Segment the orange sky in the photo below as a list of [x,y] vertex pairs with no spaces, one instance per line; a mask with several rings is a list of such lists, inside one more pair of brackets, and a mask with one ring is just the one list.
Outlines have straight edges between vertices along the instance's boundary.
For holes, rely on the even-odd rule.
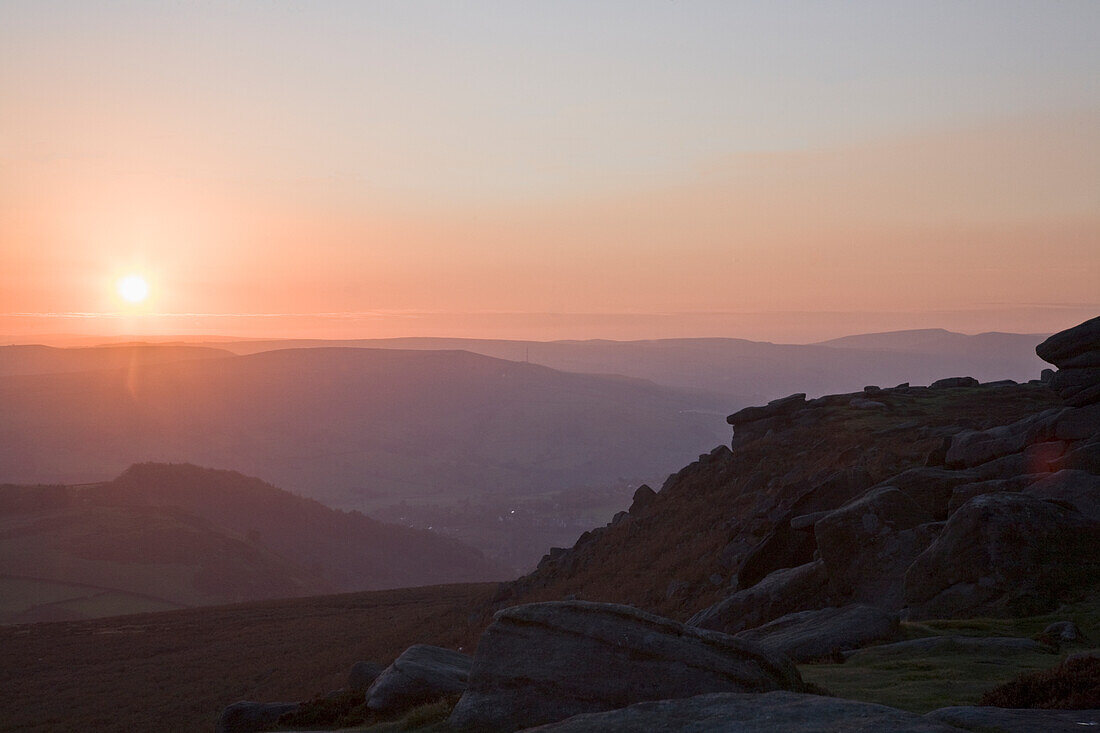
[[[226,78],[177,76],[196,46],[211,43],[211,27],[189,16],[163,57],[122,29],[56,30],[46,12],[25,4],[1,20],[23,32],[0,60],[0,90],[7,115],[0,115],[0,334],[160,332],[337,336],[452,335],[549,338],[715,335],[809,341],[861,330],[930,326],[1027,331],[1057,330],[1100,306],[1100,105],[1068,82],[1050,92],[1049,78],[1064,64],[1085,75],[1074,47],[1051,50],[1033,79],[944,81],[928,99],[932,119],[884,93],[849,98],[835,79],[837,109],[822,109],[818,126],[807,109],[793,128],[783,114],[789,89],[765,88],[743,67],[711,75],[695,100],[708,99],[736,77],[748,95],[735,110],[711,110],[715,119],[760,112],[753,124],[707,136],[706,119],[670,118],[654,98],[655,120],[647,118],[644,91],[675,82],[677,69],[659,65],[610,103],[577,78],[548,77],[546,95],[580,106],[547,108],[537,95],[517,97],[497,111],[423,121],[432,106],[407,88],[390,98],[359,99],[326,76],[318,91],[310,82],[322,61],[292,69],[265,56],[245,58],[224,38],[206,71],[227,69]],[[114,280],[134,271],[149,279],[152,295],[143,306],[125,306],[113,292]],[[330,103],[364,118],[361,133],[345,122],[320,125],[310,114]],[[425,61],[394,32],[394,65],[447,64],[447,54]],[[583,60],[590,49],[551,39],[542,54],[563,63]],[[841,79],[851,86],[884,84],[873,57]],[[540,140],[525,111],[542,118],[558,109],[565,118]],[[615,127],[591,112],[594,98],[627,117]],[[326,24],[297,42],[316,51],[335,30]],[[897,85],[913,84],[914,70],[902,66],[884,73]],[[249,30],[244,17],[239,31],[246,45],[263,45],[265,30]],[[495,65],[484,77],[498,86],[517,81]],[[471,125],[465,136],[433,148],[456,124]],[[130,18],[163,30],[179,17]],[[913,63],[938,40],[933,34],[912,49]],[[719,43],[686,22],[684,38]],[[79,58],[62,39],[103,53]],[[972,110],[964,91],[990,96]],[[570,320],[544,314],[604,314]],[[951,69],[928,69],[928,79],[938,80]],[[482,43],[500,55],[521,53]],[[961,54],[957,64],[984,64]]]

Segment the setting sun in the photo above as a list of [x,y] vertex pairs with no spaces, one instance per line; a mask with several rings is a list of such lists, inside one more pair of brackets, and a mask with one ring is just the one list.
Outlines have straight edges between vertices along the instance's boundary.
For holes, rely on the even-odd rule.
[[118,294],[125,300],[131,303],[139,303],[143,301],[147,298],[149,292],[149,288],[145,279],[138,275],[129,275],[122,278],[117,282],[116,287]]

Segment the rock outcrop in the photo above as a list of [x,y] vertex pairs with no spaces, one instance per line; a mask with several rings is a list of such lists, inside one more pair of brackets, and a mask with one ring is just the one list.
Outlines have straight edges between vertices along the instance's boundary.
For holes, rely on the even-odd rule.
[[1059,367],[1051,379],[1050,385],[1068,405],[1079,407],[1100,402],[1100,316],[1053,335],[1036,347],[1036,352],[1039,357]]
[[283,715],[293,713],[299,709],[300,703],[284,702],[267,703],[246,701],[239,701],[225,708],[221,714],[215,726],[215,733],[258,733],[275,729],[278,725],[279,718]]
[[734,634],[800,610],[820,608],[830,605],[829,578],[824,562],[819,559],[797,567],[775,571],[752,587],[735,593],[692,616],[687,623],[694,626]]
[[1029,615],[1051,610],[1064,593],[1100,579],[1100,525],[1070,507],[1018,493],[997,493],[974,497],[953,514],[935,542],[912,563],[905,576],[905,599],[911,618],[948,617],[987,615]]
[[885,706],[821,696],[786,692],[771,692],[763,694],[710,694],[681,699],[641,703],[609,712],[579,715],[560,722],[532,729],[548,733],[635,733],[639,731],[690,731],[694,733],[823,733],[827,731],[844,731],[850,733],[959,733],[957,729],[936,720]]
[[765,692],[775,690],[802,690],[803,682],[789,659],[726,635],[694,628],[626,606],[576,601],[529,604],[499,611],[479,642],[468,687],[449,719],[452,726],[461,730],[508,731],[553,722],[573,715],[616,709],[642,701],[681,698],[712,692]]
[[853,650],[873,642],[892,640],[899,632],[899,617],[876,607],[862,604],[853,604],[843,607],[804,611],[787,615],[758,627],[738,633],[734,637],[783,654],[798,662],[803,662],[836,656],[841,652]]
[[377,677],[366,692],[366,704],[370,710],[380,712],[395,712],[436,700],[447,695],[461,693],[466,687],[472,661],[469,656],[449,649],[427,645],[415,645],[410,647]]
[[870,491],[864,496],[824,516],[815,523],[814,528],[819,553],[828,574],[831,597],[872,604],[889,609],[897,609],[902,603],[904,574],[914,559],[932,542],[938,529],[927,512],[904,492],[892,487],[884,487]]
[[375,680],[386,668],[374,662],[365,661],[355,662],[350,671],[346,688],[354,692],[365,692]]

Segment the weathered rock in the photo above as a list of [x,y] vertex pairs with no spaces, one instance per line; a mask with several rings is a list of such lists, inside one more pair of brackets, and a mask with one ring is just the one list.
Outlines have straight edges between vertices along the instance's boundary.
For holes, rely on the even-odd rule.
[[1062,470],[1038,480],[1022,490],[1024,494],[1038,498],[1052,500],[1071,506],[1090,520],[1100,523],[1100,476],[1083,471],[1071,470]]
[[954,513],[958,509],[976,496],[1001,492],[1021,492],[1029,486],[1050,474],[1024,474],[1005,479],[995,479],[961,484],[952,489],[952,496],[949,503],[949,515]]
[[1051,381],[1050,386],[1063,400],[1068,405],[1076,407],[1090,405],[1100,400],[1100,366],[1094,367],[1081,367],[1063,368],[1058,370]]
[[1093,405],[1084,407],[1064,409],[1052,420],[1053,426],[1053,437],[1060,440],[1080,440],[1092,437],[1100,433],[1100,405]]
[[367,706],[370,710],[382,712],[395,712],[463,691],[466,687],[472,661],[470,657],[462,653],[440,647],[425,645],[411,646],[377,677],[366,693]]
[[641,701],[671,699],[711,692],[764,692],[781,689],[800,690],[805,686],[790,660],[724,634],[694,628],[626,606],[576,601],[528,604],[499,611],[479,642],[468,688],[451,715],[449,723],[460,730],[507,731],[557,721],[578,714],[615,709]]
[[905,576],[905,598],[911,618],[1028,615],[1049,611],[1067,590],[1084,587],[1100,578],[1100,525],[1089,521],[1078,511],[1019,493],[1000,493],[977,496],[955,511],[934,543],[912,563]]
[[901,608],[905,572],[911,563],[934,539],[939,526],[930,526],[932,517],[902,491],[892,487],[881,487],[818,520],[814,530],[821,559],[824,563],[829,577],[829,587],[832,596],[871,604],[888,609]]
[[1071,621],[1061,621],[1050,624],[1044,629],[1043,634],[1065,643],[1078,643],[1088,641],[1077,625]]
[[771,401],[767,405],[746,407],[727,417],[727,424],[737,426],[768,418],[789,414],[805,406],[806,402],[806,393],[797,393],[786,397]]
[[359,661],[354,664],[350,671],[347,686],[348,689],[356,692],[365,692],[379,675],[386,669],[383,666],[374,662],[366,661]]
[[956,729],[978,733],[1056,733],[1091,730],[1100,725],[1100,710],[1056,710],[1034,709],[1010,709],[991,707],[960,707],[940,708],[925,715],[927,719],[948,724]]
[[998,657],[1009,654],[1057,653],[1055,648],[1032,639],[1012,637],[987,637],[935,636],[907,640],[860,649],[845,656],[850,660],[899,656],[906,657],[917,654],[953,654],[960,653]]
[[1056,425],[1067,408],[1051,408],[1012,423],[983,430],[966,430],[951,436],[945,460],[948,467],[957,468],[976,466],[998,458],[1021,452],[1032,445],[1056,438]]
[[772,620],[797,611],[825,607],[831,604],[828,589],[828,576],[823,562],[819,559],[797,567],[775,571],[751,588],[739,591],[694,615],[688,622],[693,626],[733,633],[758,626]]
[[657,495],[652,488],[645,484],[642,484],[633,495],[632,503],[629,509],[629,514],[635,514],[643,510],[654,502]]
[[1035,351],[1040,358],[1061,368],[1068,366],[1084,367],[1089,366],[1100,366],[1100,315],[1075,326],[1052,335],[1037,346]]
[[245,701],[239,701],[227,707],[223,710],[215,727],[216,733],[258,733],[274,730],[278,725],[279,718],[283,715],[297,711],[301,703],[291,702],[282,702],[268,703]]
[[680,699],[645,702],[608,712],[580,715],[532,730],[549,733],[636,733],[640,731],[683,731],[689,733],[832,733],[839,731],[850,733],[958,733],[957,729],[919,715],[880,705],[828,697],[787,692],[770,692],[762,694],[710,694]]
[[1100,475],[1100,437],[1095,437],[1090,440],[1076,442],[1065,455],[1051,463],[1051,468],[1055,470],[1069,469],[1085,471]]
[[855,409],[870,410],[886,409],[886,404],[880,401],[857,397],[850,400],[849,405]]
[[791,520],[786,518],[777,523],[774,529],[755,547],[749,552],[738,572],[739,582],[739,589],[751,587],[776,570],[793,567],[812,561],[816,545],[813,532],[800,532],[792,529]]
[[738,633],[735,637],[758,645],[766,649],[783,653],[795,661],[800,662],[827,657],[839,652],[855,649],[872,642],[888,640],[896,636],[899,626],[898,616],[875,607],[862,604],[851,604],[840,608],[833,607],[789,614],[761,626]]
[[932,383],[929,388],[935,389],[969,387],[976,387],[980,385],[979,381],[971,377],[952,377],[938,380]]
[[879,486],[890,486],[899,490],[919,505],[933,520],[940,521],[946,519],[950,510],[950,503],[956,487],[975,481],[975,475],[966,471],[952,470],[935,467],[919,467],[905,471],[882,482]]

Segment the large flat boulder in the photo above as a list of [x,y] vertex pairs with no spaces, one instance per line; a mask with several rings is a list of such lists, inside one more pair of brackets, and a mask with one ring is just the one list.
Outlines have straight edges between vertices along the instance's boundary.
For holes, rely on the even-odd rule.
[[560,722],[531,729],[548,733],[636,733],[640,731],[677,731],[693,733],[833,733],[840,731],[851,733],[959,733],[958,729],[932,719],[881,705],[821,696],[788,692],[771,692],[762,694],[710,694],[681,699],[644,702],[608,712],[578,715]]
[[830,606],[828,575],[823,562],[819,559],[797,567],[774,571],[752,587],[739,591],[695,614],[687,621],[690,625],[734,634],[749,628],[753,628],[790,613]]
[[1100,525],[1070,506],[1018,493],[999,493],[976,496],[954,512],[937,539],[912,564],[905,576],[905,599],[911,618],[1029,615],[1051,611],[1065,593],[1082,589],[1100,579]]
[[367,708],[380,712],[397,712],[465,690],[472,662],[469,656],[456,651],[429,645],[414,645],[403,653],[373,681],[366,693]]
[[1057,710],[1035,709],[1012,709],[992,707],[960,706],[937,709],[925,715],[927,719],[948,724],[956,729],[978,733],[1067,733],[1100,729],[1100,710]]
[[573,715],[616,709],[641,701],[681,698],[712,692],[764,692],[781,689],[800,690],[805,686],[788,658],[720,633],[698,629],[626,606],[578,601],[564,601],[519,606],[499,611],[479,642],[467,689],[450,717],[450,725],[461,730],[510,731],[560,720]]
[[897,635],[899,627],[898,616],[875,607],[862,604],[851,604],[840,608],[833,607],[789,614],[759,627],[738,633],[735,638],[753,643],[763,648],[785,654],[798,663],[828,657],[844,651],[852,650],[873,642],[893,639]]

